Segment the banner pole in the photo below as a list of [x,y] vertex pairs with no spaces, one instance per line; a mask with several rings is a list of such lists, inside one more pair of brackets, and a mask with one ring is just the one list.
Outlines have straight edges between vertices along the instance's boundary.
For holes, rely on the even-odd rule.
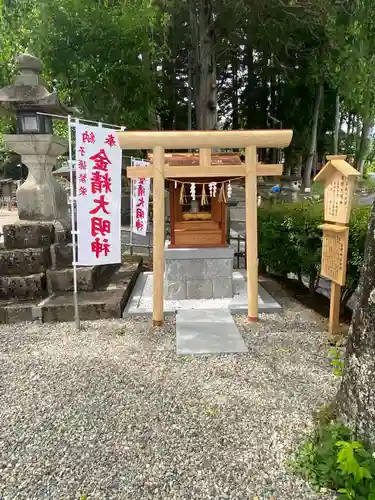
[[[131,190],[130,203],[130,231],[129,238],[130,254],[132,257],[133,253],[133,225],[134,209],[133,205],[134,201],[133,197],[134,195],[134,181],[132,178],[130,186]],[[134,164],[134,159],[135,158],[131,157],[131,166],[135,165]]]
[[75,326],[77,331],[81,330],[80,329],[80,321],[79,314],[78,297],[77,274],[77,230],[75,226],[75,220],[76,194],[74,188],[73,162],[72,157],[72,134],[71,130],[72,126],[71,120],[71,116],[69,114],[68,119],[68,129],[69,151],[70,179],[70,201],[72,233],[73,257],[73,281],[74,289],[73,294],[74,316]]

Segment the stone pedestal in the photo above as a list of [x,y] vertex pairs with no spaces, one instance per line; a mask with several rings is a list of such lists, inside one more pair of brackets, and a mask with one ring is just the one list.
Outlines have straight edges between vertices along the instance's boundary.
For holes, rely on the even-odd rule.
[[28,168],[28,176],[26,180],[17,190],[17,205],[20,221],[59,221],[65,229],[70,228],[70,220],[66,193],[52,175],[52,170],[56,163],[56,159],[67,150],[68,144],[65,139],[49,134],[22,134],[18,135],[4,135],[4,143],[9,149],[21,155],[21,160]]
[[198,299],[227,298],[233,297],[233,263],[234,251],[231,247],[221,248],[191,248],[171,249],[166,246],[165,251],[165,298],[171,300]]

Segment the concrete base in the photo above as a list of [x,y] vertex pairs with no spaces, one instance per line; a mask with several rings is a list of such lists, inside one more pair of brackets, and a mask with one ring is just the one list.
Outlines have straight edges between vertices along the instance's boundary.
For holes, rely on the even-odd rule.
[[[180,300],[164,300],[164,312],[167,314],[174,314],[179,310],[187,310],[191,309],[200,310],[211,310],[226,309],[233,313],[247,313],[248,304],[247,301],[247,292],[246,271],[245,270],[234,271],[232,275],[234,291],[234,296],[230,298],[198,300],[194,299]],[[124,317],[130,315],[152,315],[153,305],[152,293],[153,287],[153,276],[152,272],[140,274],[132,294],[124,310]],[[260,313],[270,313],[281,312],[282,308],[280,304],[276,302],[266,290],[259,284],[258,304]]]
[[229,247],[224,248],[197,248],[165,249],[165,296],[167,300],[211,299],[232,298],[234,293],[232,281],[234,249]]

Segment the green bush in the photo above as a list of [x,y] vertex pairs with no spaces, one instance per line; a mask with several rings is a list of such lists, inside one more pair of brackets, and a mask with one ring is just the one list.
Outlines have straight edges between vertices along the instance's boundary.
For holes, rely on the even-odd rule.
[[[322,231],[318,228],[323,222],[323,203],[305,203],[278,204],[258,209],[259,229],[259,257],[260,265],[276,274],[286,277],[290,273],[294,273],[302,282],[302,276],[309,277],[309,291],[313,292],[316,288],[320,269],[322,241]],[[343,291],[342,299],[343,303],[347,302],[357,287],[363,258],[370,207],[366,206],[353,208],[350,227],[347,279],[346,286]]]
[[375,454],[368,450],[362,442],[356,441],[351,430],[336,422],[332,422],[317,427],[314,432],[300,447],[291,465],[294,472],[302,476],[315,490],[320,491],[324,488],[337,491],[344,500],[375,500]]

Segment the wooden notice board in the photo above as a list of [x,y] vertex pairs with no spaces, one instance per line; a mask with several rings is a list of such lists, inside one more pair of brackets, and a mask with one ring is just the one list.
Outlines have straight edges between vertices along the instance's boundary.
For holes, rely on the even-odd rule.
[[323,241],[321,267],[321,275],[342,286],[345,285],[346,278],[347,256],[349,232],[349,228],[345,227],[328,224],[325,224],[319,227],[323,230]]
[[351,201],[353,196],[355,179],[346,177],[338,171],[331,174],[325,185],[324,194],[324,212],[326,221],[346,224],[349,222],[351,207]]

